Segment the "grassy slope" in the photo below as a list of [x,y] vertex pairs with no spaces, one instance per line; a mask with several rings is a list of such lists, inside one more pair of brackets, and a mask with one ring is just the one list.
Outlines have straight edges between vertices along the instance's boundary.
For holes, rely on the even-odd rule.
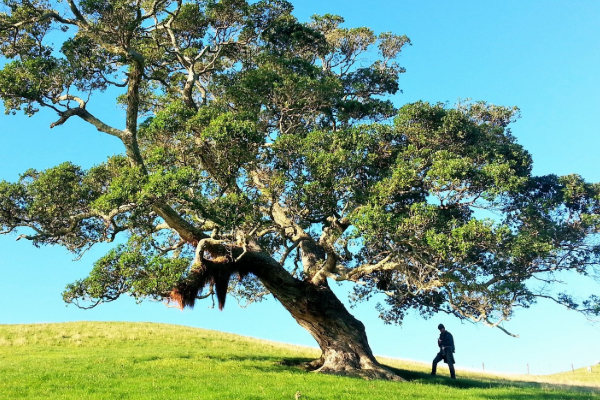
[[[286,345],[217,332],[178,326],[147,323],[110,323],[80,322],[73,323],[34,325],[0,325],[0,399],[170,399],[293,399],[297,391],[302,392],[301,400],[320,399],[509,399],[519,400],[556,399],[600,399],[600,374],[580,373],[587,381],[578,381],[573,373],[568,378],[571,385],[598,385],[594,388],[556,386],[544,383],[525,383],[521,377],[512,380],[473,373],[459,372],[461,378],[455,381],[442,377],[430,378],[425,365],[388,360],[382,362],[397,369],[398,373],[410,381],[404,383],[373,381],[308,373],[295,366],[298,362],[315,358],[319,353],[313,349]],[[560,376],[545,379],[558,381]]]

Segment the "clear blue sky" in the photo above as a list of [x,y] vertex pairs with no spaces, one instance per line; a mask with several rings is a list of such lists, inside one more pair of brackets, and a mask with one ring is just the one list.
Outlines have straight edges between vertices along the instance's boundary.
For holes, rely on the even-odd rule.
[[[465,98],[521,107],[523,117],[513,127],[514,136],[533,154],[535,174],[579,174],[589,181],[600,181],[598,150],[600,146],[600,126],[597,121],[600,105],[600,0],[433,1],[411,1],[299,0],[295,2],[297,16],[303,21],[313,14],[335,13],[344,16],[348,27],[369,26],[377,32],[390,31],[409,36],[414,44],[402,52],[401,61],[408,71],[401,78],[402,93],[393,98],[397,105],[418,100],[453,102]],[[35,248],[25,241],[15,242],[15,236],[0,237],[0,323],[29,323],[86,320],[156,321],[220,330],[273,340],[315,346],[314,340],[273,299],[240,310],[231,299],[223,312],[208,308],[209,302],[199,302],[194,310],[179,311],[157,303],[136,304],[128,298],[87,311],[63,305],[60,295],[65,285],[86,275],[94,260],[108,248],[95,248],[77,263],[63,248]],[[520,311],[506,326],[521,338],[510,338],[500,331],[459,321],[442,315],[426,321],[415,315],[409,315],[402,326],[386,326],[377,318],[373,303],[362,304],[352,312],[366,324],[370,342],[375,354],[430,362],[436,352],[437,323],[443,322],[456,338],[458,366],[499,371],[525,373],[528,363],[532,373],[547,373],[567,370],[600,362],[600,325],[592,325],[579,315],[547,302],[541,302],[528,310]],[[70,160],[86,168],[103,161],[106,156],[124,151],[118,141],[74,120],[50,131],[49,126],[56,118],[47,112],[33,118],[0,116],[0,178],[11,181],[28,168],[42,169]],[[95,114],[118,125],[124,115],[106,96],[88,105]],[[563,289],[570,292],[600,292],[600,286],[569,275]],[[345,287],[339,287],[340,298],[347,299]]]

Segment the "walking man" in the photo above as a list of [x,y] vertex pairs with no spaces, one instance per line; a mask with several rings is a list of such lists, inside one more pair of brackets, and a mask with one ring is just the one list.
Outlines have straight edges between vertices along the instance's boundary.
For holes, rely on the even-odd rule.
[[438,339],[438,345],[440,349],[439,353],[437,354],[432,363],[432,370],[431,375],[436,375],[437,364],[442,360],[447,363],[449,368],[450,374],[452,379],[456,379],[454,366],[455,362],[454,355],[455,348],[452,334],[446,330],[443,324],[439,324],[438,328],[440,331],[440,335]]

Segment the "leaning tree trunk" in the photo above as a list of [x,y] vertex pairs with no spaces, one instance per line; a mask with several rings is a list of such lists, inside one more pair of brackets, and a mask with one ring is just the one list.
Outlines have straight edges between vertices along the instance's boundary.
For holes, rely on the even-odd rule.
[[307,281],[296,279],[280,266],[272,263],[266,263],[257,268],[250,268],[263,284],[290,313],[299,324],[310,332],[317,342],[322,352],[321,358],[309,364],[312,368],[320,372],[384,379],[401,380],[401,378],[379,364],[373,355],[368,342],[364,325],[351,314],[333,292],[326,283],[319,286]]
[[317,285],[308,280],[301,280],[294,277],[284,268],[267,254],[259,251],[246,251],[233,262],[227,257],[215,258],[211,260],[203,259],[201,265],[171,292],[170,297],[182,306],[193,306],[198,292],[210,281],[214,284],[220,308],[224,305],[229,279],[235,272],[241,275],[253,273],[273,295],[291,314],[299,324],[310,332],[322,350],[320,359],[310,363],[311,367],[320,372],[376,378],[398,380],[402,379],[378,363],[369,346],[364,325],[351,315],[329,287],[326,281],[321,285]]
[[322,352],[320,359],[311,364],[315,369],[321,372],[349,375],[358,375],[370,378],[399,379],[393,373],[380,365],[374,357],[369,345],[364,325],[353,316],[349,312],[328,286],[317,287],[310,283],[305,283],[301,295],[297,298],[284,298],[273,293],[301,326],[308,330],[318,344]]

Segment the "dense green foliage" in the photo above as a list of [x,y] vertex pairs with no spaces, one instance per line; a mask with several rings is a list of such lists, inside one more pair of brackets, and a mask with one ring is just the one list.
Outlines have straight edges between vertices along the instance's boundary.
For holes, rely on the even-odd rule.
[[[19,231],[36,245],[59,244],[78,254],[97,243],[123,237],[121,244],[96,263],[90,276],[67,287],[65,301],[95,305],[129,293],[138,299],[180,299],[183,306],[217,292],[222,306],[230,276],[239,271],[239,282],[229,284],[229,291],[251,302],[263,298],[283,278],[328,290],[327,279],[357,283],[352,299],[364,300],[379,292],[388,299],[377,307],[384,321],[400,323],[408,310],[416,309],[426,316],[439,311],[497,327],[512,316],[516,307],[528,307],[543,296],[589,315],[600,315],[600,297],[582,300],[547,289],[562,270],[593,276],[598,272],[600,212],[600,185],[586,183],[578,176],[531,176],[531,157],[516,141],[509,129],[519,110],[478,102],[454,106],[418,102],[397,108],[385,97],[399,92],[402,68],[395,59],[409,41],[408,37],[343,26],[343,18],[333,15],[315,16],[304,24],[292,16],[292,5],[285,0],[220,0],[169,1],[82,0],[78,2],[3,0],[4,11],[0,16],[0,54],[8,61],[0,71],[0,92],[7,114],[22,110],[32,116],[43,106],[59,115],[52,128],[78,117],[122,141],[126,151],[87,171],[68,162],[44,171],[26,171],[17,183],[0,182],[0,225],[3,233]],[[95,117],[88,109],[87,98],[109,87],[124,87],[118,101],[125,109],[125,129],[117,129]],[[47,33],[61,28],[61,46],[52,45]],[[207,269],[207,263],[222,263],[223,269]]]
[[389,362],[408,382],[365,381],[361,379],[305,373],[295,363],[315,357],[316,349],[285,345],[216,332],[177,326],[141,323],[69,323],[57,324],[0,326],[0,399],[37,399],[41,398],[64,399],[176,399],[191,398],[214,399],[292,399],[299,390],[302,399],[312,400],[335,399],[473,399],[508,398],[516,400],[559,399],[596,399],[600,396],[590,388],[576,387],[581,383],[569,376],[571,386],[552,385],[561,382],[560,377],[543,379],[550,384],[518,382],[521,377],[501,378],[460,371],[458,382],[442,377],[432,378],[428,376],[425,365],[399,361]]

